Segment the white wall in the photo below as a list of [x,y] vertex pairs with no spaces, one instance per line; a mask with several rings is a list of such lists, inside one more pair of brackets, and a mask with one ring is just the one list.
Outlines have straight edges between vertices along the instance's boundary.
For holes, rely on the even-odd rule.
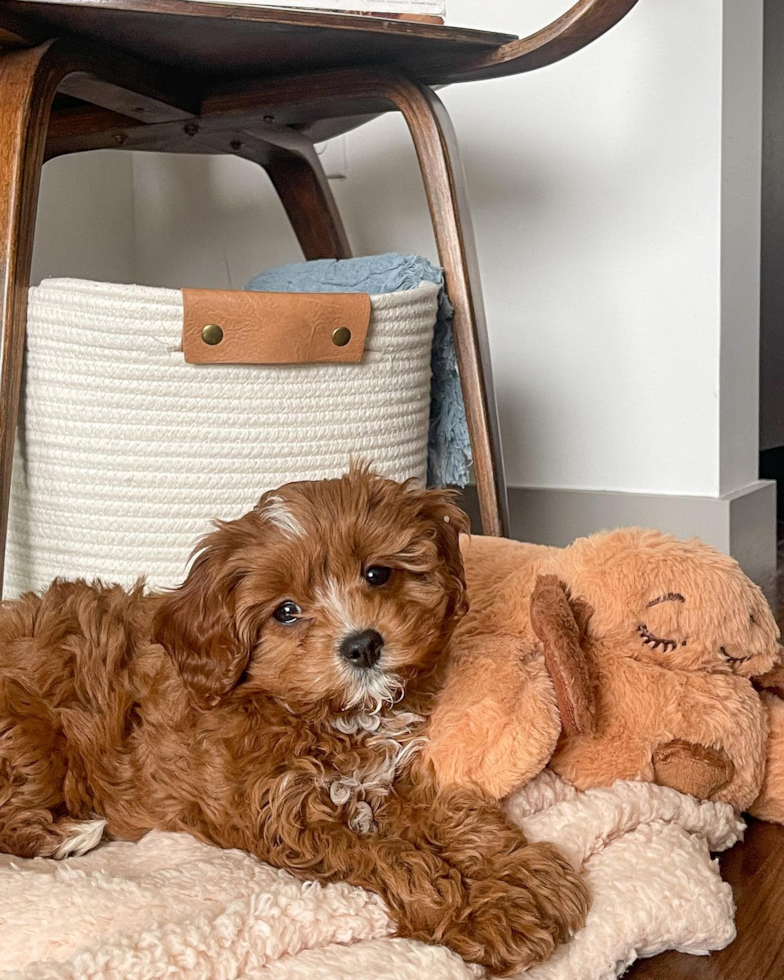
[[33,284],[47,277],[73,277],[112,281],[133,281],[136,245],[135,238],[131,155],[118,152],[103,151],[56,158],[45,164],[42,175],[34,248],[32,278]]
[[[644,0],[611,32],[568,61],[527,75],[444,90],[463,148],[483,273],[509,480],[514,485],[715,495],[756,480],[756,376],[761,8],[759,0],[724,0],[731,21],[725,36],[721,3],[714,0]],[[387,117],[349,137],[350,178],[337,189],[351,232],[362,248],[412,247],[432,251],[413,161],[400,120]],[[455,21],[510,30],[535,30],[565,8],[562,0],[530,0],[526,5],[450,0]]]
[[[502,419],[508,477],[511,485],[710,495],[739,488],[756,480],[759,141],[762,0],[641,0],[630,15],[608,34],[571,59],[525,76],[451,87],[442,93],[461,139],[475,221]],[[134,233],[133,277],[150,284],[238,287],[263,267],[300,258],[294,238],[262,171],[243,160],[133,155]],[[415,158],[401,119],[389,115],[348,136],[349,178],[334,185],[356,253],[414,249],[436,258]],[[527,34],[565,10],[567,1],[449,0],[451,22]]]
[[150,285],[214,288],[242,288],[248,280],[263,269],[287,262],[302,261],[302,255],[282,207],[263,169],[247,160],[215,156],[173,156],[162,154],[135,153],[132,158],[137,240],[135,272],[138,281]]

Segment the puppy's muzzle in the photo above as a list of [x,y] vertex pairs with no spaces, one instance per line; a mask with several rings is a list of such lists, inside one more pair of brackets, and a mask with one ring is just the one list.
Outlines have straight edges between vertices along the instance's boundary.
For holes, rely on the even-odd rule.
[[350,634],[340,643],[340,652],[343,658],[356,667],[363,669],[370,669],[377,663],[381,655],[384,642],[382,637],[376,630],[369,629]]

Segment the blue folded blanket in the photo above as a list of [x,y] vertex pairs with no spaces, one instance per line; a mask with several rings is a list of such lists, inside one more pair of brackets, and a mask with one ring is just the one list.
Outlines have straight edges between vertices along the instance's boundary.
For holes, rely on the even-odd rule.
[[[413,289],[425,280],[443,286],[443,272],[418,255],[388,254],[343,260],[321,260],[285,265],[261,274],[249,282],[246,288],[250,290],[277,292],[358,292],[377,294]],[[451,328],[452,307],[442,287],[433,342],[428,467],[428,485],[433,486],[465,486],[468,481],[472,456]]]

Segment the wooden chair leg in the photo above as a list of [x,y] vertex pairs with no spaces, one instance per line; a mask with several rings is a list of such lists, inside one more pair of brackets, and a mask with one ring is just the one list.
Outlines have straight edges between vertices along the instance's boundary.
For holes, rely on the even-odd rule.
[[2,587],[14,446],[20,395],[25,336],[27,303],[38,192],[50,106],[56,85],[45,68],[47,47],[0,54],[0,297],[3,335],[0,374],[0,595]]
[[259,126],[248,131],[242,130],[221,133],[199,132],[196,143],[253,161],[265,169],[282,203],[299,242],[306,260],[329,258],[342,259],[351,257],[350,244],[328,180],[313,144],[307,137],[287,127]]
[[453,331],[471,441],[483,532],[488,535],[509,535],[508,504],[499,425],[476,252],[464,174],[453,127],[445,107],[432,90],[401,78],[389,85],[384,91],[404,115],[414,141],[427,194],[441,264],[444,268],[447,290],[454,309]]
[[352,253],[347,235],[327,177],[317,153],[312,143],[292,130],[286,130],[278,138],[265,168],[285,209],[307,261],[324,258],[349,259]]

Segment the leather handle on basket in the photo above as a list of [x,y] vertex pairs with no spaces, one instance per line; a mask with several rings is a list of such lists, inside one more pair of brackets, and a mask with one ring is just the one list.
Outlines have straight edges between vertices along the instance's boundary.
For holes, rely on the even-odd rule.
[[369,295],[360,293],[273,293],[242,291],[183,289],[184,318],[182,346],[186,362],[198,364],[284,364],[307,363],[357,363],[362,359],[370,319],[371,307]]

